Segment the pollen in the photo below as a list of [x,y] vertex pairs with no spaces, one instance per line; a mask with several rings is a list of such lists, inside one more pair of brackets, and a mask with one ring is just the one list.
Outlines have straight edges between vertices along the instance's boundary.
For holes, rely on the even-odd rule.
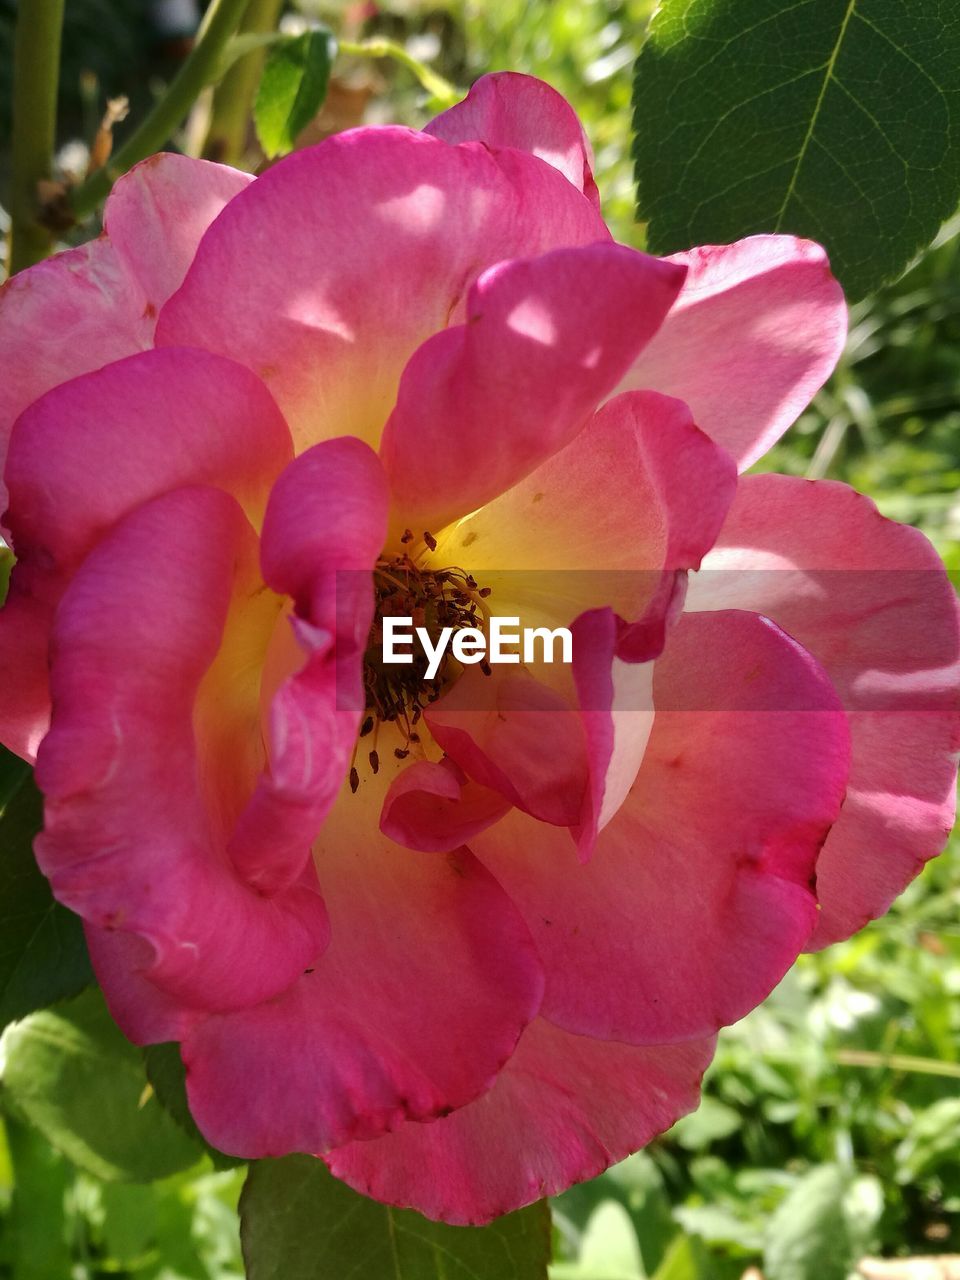
[[[417,727],[426,707],[437,700],[457,677],[461,667],[453,657],[446,657],[433,679],[427,679],[427,658],[420,652],[410,664],[386,664],[383,660],[383,618],[389,616],[408,617],[437,638],[446,626],[458,630],[468,627],[485,630],[489,612],[485,603],[491,589],[480,587],[474,577],[459,567],[433,568],[425,566],[405,550],[414,539],[408,529],[400,540],[403,551],[379,558],[374,569],[375,615],[365,648],[363,675],[366,707],[359,734],[360,739],[372,734],[372,749],[366,754],[371,773],[378,774],[382,762],[376,748],[377,731],[382,723],[395,724],[401,735],[401,745],[392,751],[397,760],[424,755]],[[417,541],[430,552],[437,548],[436,538],[426,530]],[[353,767],[350,780],[352,790],[356,791],[361,780]]]

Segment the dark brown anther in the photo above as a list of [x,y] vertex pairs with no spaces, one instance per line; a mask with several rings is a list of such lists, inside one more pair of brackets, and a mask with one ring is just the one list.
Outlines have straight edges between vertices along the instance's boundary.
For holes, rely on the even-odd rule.
[[356,767],[351,767],[349,778],[351,792],[355,795],[358,789],[360,780]]
[[485,658],[479,665],[482,675],[489,676],[493,673],[489,662]]
[[380,763],[378,752],[376,750],[372,750],[369,754],[369,762],[374,775],[378,774]]
[[478,594],[480,597],[485,599],[489,597],[491,594],[492,589],[489,587],[483,587],[478,590]]
[[437,547],[437,542],[433,535],[428,531],[424,531],[423,536],[424,541],[431,552],[435,551]]
[[[379,723],[396,723],[402,732],[402,750],[409,752],[410,744],[419,740],[410,730],[420,722],[425,705],[436,702],[448,686],[451,675],[455,678],[460,668],[445,669],[433,680],[426,680],[427,657],[414,651],[413,662],[395,668],[382,661],[383,619],[393,616],[410,617],[414,627],[421,627],[436,638],[445,626],[457,631],[467,626],[485,628],[484,610],[477,597],[490,591],[479,591],[475,578],[456,566],[433,568],[418,562],[405,550],[379,558],[373,570],[376,614],[367,639],[363,675],[366,705],[360,732],[361,738],[374,731]],[[439,543],[430,531],[424,531],[422,546],[435,551]],[[408,529],[400,540],[405,544],[415,540]],[[376,773],[379,761],[370,765]]]
[[399,760],[406,759],[409,755],[409,749],[401,748],[394,748],[394,756]]
[[406,528],[400,539],[401,544],[405,545],[413,540],[413,532],[408,528]]
[[411,742],[418,743],[420,742],[420,738],[418,734],[412,731],[409,735],[409,739]]

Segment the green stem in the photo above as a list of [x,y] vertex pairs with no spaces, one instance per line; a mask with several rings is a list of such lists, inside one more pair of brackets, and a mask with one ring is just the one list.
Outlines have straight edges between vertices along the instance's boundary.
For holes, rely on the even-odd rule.
[[940,1061],[919,1056],[851,1049],[834,1051],[833,1056],[838,1065],[854,1067],[875,1068],[931,1075],[960,1080],[960,1063]]
[[337,41],[340,53],[352,56],[374,58],[391,58],[411,70],[423,87],[443,106],[452,106],[463,97],[463,93],[457,90],[450,82],[410,55],[402,45],[386,38],[373,38],[361,42]]
[[[215,90],[209,128],[203,151],[204,158],[235,166],[242,162],[248,132],[253,100],[256,92],[266,52],[265,45],[240,57],[230,68]],[[260,35],[274,32],[285,0],[251,0],[240,31],[244,35]]]
[[[960,1079],[960,1062],[947,1062],[925,1057],[891,1052],[851,1049],[838,1049],[826,1052],[829,1061],[838,1066],[923,1074],[952,1079]],[[803,1060],[803,1055],[788,1050],[778,1051],[765,1051],[763,1057],[770,1061],[797,1064]]]
[[91,214],[106,196],[114,182],[136,163],[162,148],[183,122],[200,93],[213,78],[223,50],[242,20],[249,0],[212,0],[193,49],[162,97],[134,132],[113,156],[107,165],[98,170],[72,192],[71,205],[75,217],[79,220]]
[[55,140],[56,110],[64,0],[23,0],[19,3],[14,49],[12,136],[11,217],[8,267],[10,275],[46,257],[52,248],[53,234],[37,220],[40,210],[38,187],[41,181],[50,177]]

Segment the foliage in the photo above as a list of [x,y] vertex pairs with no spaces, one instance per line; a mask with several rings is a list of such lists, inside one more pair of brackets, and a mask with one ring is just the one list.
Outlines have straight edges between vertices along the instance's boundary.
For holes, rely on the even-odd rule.
[[36,1012],[8,1027],[3,1037],[2,1102],[11,1115],[28,1121],[78,1167],[102,1179],[141,1182],[164,1178],[197,1162],[196,1145],[160,1104],[147,1081],[141,1054],[119,1031],[98,990],[91,990],[62,1005]]
[[0,849],[4,855],[0,863],[0,1030],[12,1020],[76,993],[93,980],[79,919],[55,901],[31,851],[31,841],[41,825],[42,800],[25,763],[0,748]]
[[[864,1255],[960,1252],[960,886],[947,854],[879,921],[848,943],[803,960],[762,1008],[723,1035],[700,1110],[648,1149],[554,1202],[552,1280],[734,1280],[755,1263],[769,1280],[841,1280]],[[7,759],[0,767],[0,901],[19,903],[0,940],[0,1023],[16,1017],[0,1045],[0,1280],[100,1280],[108,1276],[166,1280],[238,1280],[244,1274],[237,1209],[246,1171],[204,1145],[185,1114],[182,1067],[169,1045],[150,1050],[145,1063],[112,1027],[96,991],[77,995],[91,978],[77,920],[51,900],[26,851],[39,820],[34,793]],[[960,571],[960,224],[954,224],[903,275],[853,307],[847,348],[835,377],[762,467],[847,481],[875,497],[884,512],[925,528],[953,568]],[[343,5],[302,0],[307,19],[325,21],[348,46],[358,36],[395,42],[461,87],[487,69],[520,68],[548,79],[576,105],[593,143],[606,215],[618,239],[642,246],[645,231],[634,224],[630,137],[632,70],[653,0],[452,0],[428,7],[413,0],[382,7],[361,31],[350,29]],[[343,1236],[312,1234],[328,1218],[350,1225],[350,1258],[382,1257],[386,1218],[409,1224],[415,1260],[401,1276],[444,1275],[424,1259],[452,1231],[370,1204],[332,1181],[319,1165],[297,1158],[258,1165],[244,1197],[248,1275],[340,1280],[347,1272]],[[79,57],[80,36],[66,44],[64,141],[91,130],[78,73],[91,65],[111,92],[126,83],[132,49],[148,44],[133,6],[78,0],[67,14],[93,53]],[[422,122],[429,105],[420,80],[397,62],[377,61],[375,75],[353,55],[333,67],[333,81],[362,69],[376,89],[376,117]],[[670,136],[654,73],[640,92],[637,120],[655,247],[663,245],[650,175],[659,143]],[[528,1276],[544,1274],[539,1209],[497,1225],[502,1238],[530,1250]],[[666,47],[673,13],[699,10],[699,1],[667,2],[642,69],[660,58],[691,58],[689,49]],[[880,273],[889,276],[936,227],[906,233],[903,218]],[[446,1274],[509,1277],[496,1252],[466,1263],[445,1257]],[[302,118],[288,111],[278,127],[279,152],[292,144]],[[833,257],[858,282],[856,253],[840,236]],[[276,1234],[279,1209],[297,1220],[290,1251]],[[10,3],[0,3],[0,57],[9,33]],[[728,21],[758,0],[716,5]],[[718,146],[706,159],[731,173],[729,152]],[[365,1277],[393,1274],[367,1258]],[[950,211],[925,200],[931,219]],[[723,92],[744,94],[750,87],[740,81]],[[283,101],[295,108],[302,82]],[[929,189],[950,178],[938,168]],[[734,234],[749,229],[741,209]]]
[[806,414],[763,461],[762,468],[844,480],[874,497],[885,515],[919,525],[932,538],[952,571],[960,568],[960,525],[956,494],[960,483],[960,396],[960,219],[953,219],[930,248],[899,281],[851,308],[849,339],[837,371]]
[[[955,80],[960,54],[960,15],[935,0],[870,0],[806,0],[663,0],[636,68],[636,151],[640,216],[649,220],[649,243],[656,253],[674,252],[694,244],[722,243],[758,231],[791,232],[823,243],[850,298],[856,300],[878,284],[899,274],[917,251],[929,243],[960,200],[960,93]],[[649,127],[657,120],[669,121],[668,127]]]
[[594,1185],[571,1190],[556,1203],[562,1254],[572,1262],[556,1272],[558,1280],[607,1280],[582,1258],[596,1214],[612,1199],[628,1213],[644,1263],[621,1279],[670,1274],[678,1241],[696,1240],[705,1252],[688,1255],[684,1270],[691,1279],[740,1274],[749,1264],[760,1264],[769,1280],[825,1280],[846,1275],[864,1254],[956,1253],[960,1247],[960,1109],[956,1090],[960,1076],[960,928],[957,924],[960,891],[948,853],[884,917],[849,942],[802,960],[763,1007],[722,1034],[717,1058],[707,1076],[704,1105],[657,1144],[613,1170]]
[[429,1222],[412,1211],[396,1210],[359,1196],[332,1177],[321,1162],[308,1156],[294,1156],[258,1162],[251,1170],[241,1202],[242,1238],[248,1280],[283,1280],[287,1277],[342,1276],[350,1272],[399,1280],[526,1280],[543,1274],[550,1250],[549,1214],[543,1203],[503,1217],[487,1228],[455,1227]]
[[298,136],[316,115],[326,95],[332,61],[336,53],[336,44],[329,32],[319,27],[278,43],[269,50],[254,107],[254,117],[258,138],[266,156],[270,158],[286,154],[294,148]]

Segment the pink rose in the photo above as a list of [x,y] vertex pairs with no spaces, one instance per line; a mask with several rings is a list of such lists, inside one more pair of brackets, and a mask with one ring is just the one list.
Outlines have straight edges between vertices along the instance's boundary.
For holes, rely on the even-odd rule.
[[[767,235],[658,260],[613,243],[600,217],[588,146],[569,106],[543,83],[506,73],[487,77],[421,135],[403,128],[359,128],[289,157],[258,178],[169,154],[146,161],[115,185],[100,239],[27,270],[3,288],[0,323],[8,370],[0,389],[7,529],[18,559],[0,620],[2,741],[36,764],[47,811],[36,854],[59,899],[83,917],[96,970],[119,1024],[135,1042],[180,1041],[193,1113],[211,1143],[244,1157],[316,1152],[352,1187],[453,1223],[481,1222],[600,1172],[694,1108],[715,1032],[761,1002],[802,949],[843,938],[880,913],[943,843],[953,819],[959,632],[954,595],[929,543],[844,486],[766,475],[735,478],[788,428],[832,370],[845,338],[845,304],[820,247]],[[458,622],[490,609],[573,625],[573,666],[443,667],[435,689],[378,662],[370,625],[404,604],[437,622],[437,593]]]

